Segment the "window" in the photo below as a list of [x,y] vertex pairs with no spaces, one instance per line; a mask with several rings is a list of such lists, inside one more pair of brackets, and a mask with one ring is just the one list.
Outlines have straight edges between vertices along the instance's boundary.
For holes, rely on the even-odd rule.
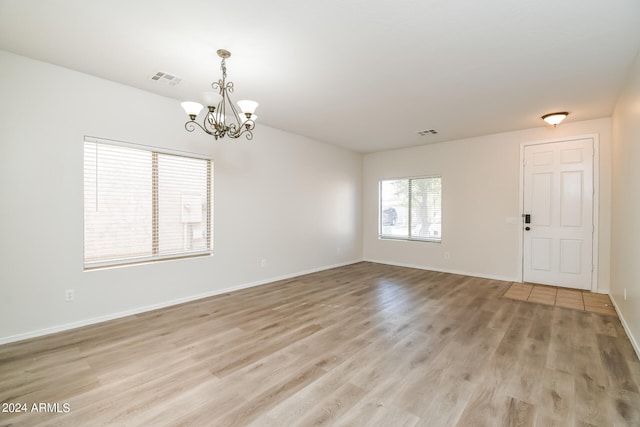
[[86,137],[84,145],[84,269],[174,258],[211,254],[212,246],[211,208],[212,204],[212,163],[210,159],[158,150],[138,145],[99,140]]
[[380,181],[379,195],[380,199],[379,208],[379,238],[392,238],[414,240],[441,241],[441,177],[436,175],[431,177],[407,178],[384,180]]

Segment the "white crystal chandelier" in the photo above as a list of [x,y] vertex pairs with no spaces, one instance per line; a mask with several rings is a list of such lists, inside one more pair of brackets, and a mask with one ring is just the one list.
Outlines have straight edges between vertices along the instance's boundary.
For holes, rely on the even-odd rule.
[[253,137],[252,131],[255,127],[255,121],[257,117],[254,113],[258,105],[256,101],[242,100],[237,103],[241,112],[239,113],[229,96],[234,90],[233,82],[227,82],[226,64],[225,60],[231,56],[230,52],[221,48],[216,52],[221,59],[222,78],[210,85],[218,92],[204,92],[202,97],[207,109],[200,125],[196,120],[204,106],[197,102],[186,101],[180,104],[190,118],[185,124],[186,131],[193,132],[197,127],[217,139],[227,136],[235,139],[243,135],[250,141]]

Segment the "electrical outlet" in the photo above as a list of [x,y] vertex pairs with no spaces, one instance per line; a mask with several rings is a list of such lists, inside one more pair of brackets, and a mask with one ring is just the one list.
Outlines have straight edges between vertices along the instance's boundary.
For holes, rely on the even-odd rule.
[[261,262],[261,267],[267,267],[268,264],[266,259],[262,259]]
[[342,248],[340,247],[339,246],[336,250],[337,255],[341,255],[342,253]]
[[626,302],[627,298],[627,291],[625,287],[624,289],[624,299]]
[[443,255],[444,259],[450,259],[450,253],[448,252],[444,252]]
[[74,300],[75,296],[75,294],[74,289],[67,289],[65,292],[65,301],[69,302]]

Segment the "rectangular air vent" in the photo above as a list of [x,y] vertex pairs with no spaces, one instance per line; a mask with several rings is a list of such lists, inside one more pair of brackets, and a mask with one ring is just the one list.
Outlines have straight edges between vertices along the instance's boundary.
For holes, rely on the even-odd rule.
[[171,86],[175,86],[179,84],[182,80],[182,78],[181,78],[169,73],[159,71],[155,73],[155,74],[151,76],[151,80],[157,81]]
[[433,135],[437,134],[438,132],[434,129],[429,129],[425,130],[417,131],[418,134],[422,136]]

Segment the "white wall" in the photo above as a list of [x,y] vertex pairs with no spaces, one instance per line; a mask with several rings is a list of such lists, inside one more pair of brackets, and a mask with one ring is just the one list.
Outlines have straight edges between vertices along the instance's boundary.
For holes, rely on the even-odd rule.
[[[607,292],[609,286],[610,214],[610,118],[579,122],[566,122],[556,128],[544,127],[421,146],[366,155],[364,161],[363,233],[364,243],[364,258],[368,260],[512,281],[521,279],[521,263],[519,257],[521,226],[506,223],[507,217],[515,217],[520,221],[521,210],[519,204],[520,145],[527,142],[548,140],[579,135],[595,134],[599,136],[600,201],[598,209],[599,239],[598,292]],[[377,237],[378,205],[378,180],[385,178],[426,175],[441,174],[443,186],[442,219],[442,243],[381,240]],[[446,251],[451,255],[448,260],[443,255]]]
[[[612,209],[611,280],[611,295],[640,358],[640,193],[640,53],[636,59],[624,88],[617,102],[612,119],[613,138]],[[625,301],[624,294],[625,288],[627,296]]]
[[[258,124],[253,142],[225,140],[218,142],[202,134],[188,134],[183,127],[185,116],[177,101],[59,67],[0,51],[0,343],[19,339],[221,291],[360,260],[362,255],[361,216],[362,155]],[[83,272],[83,139],[86,135],[207,154],[214,158],[214,256],[201,258]],[[65,289],[75,289],[75,302],[64,302]],[[261,260],[266,258],[268,265],[261,268]]]

